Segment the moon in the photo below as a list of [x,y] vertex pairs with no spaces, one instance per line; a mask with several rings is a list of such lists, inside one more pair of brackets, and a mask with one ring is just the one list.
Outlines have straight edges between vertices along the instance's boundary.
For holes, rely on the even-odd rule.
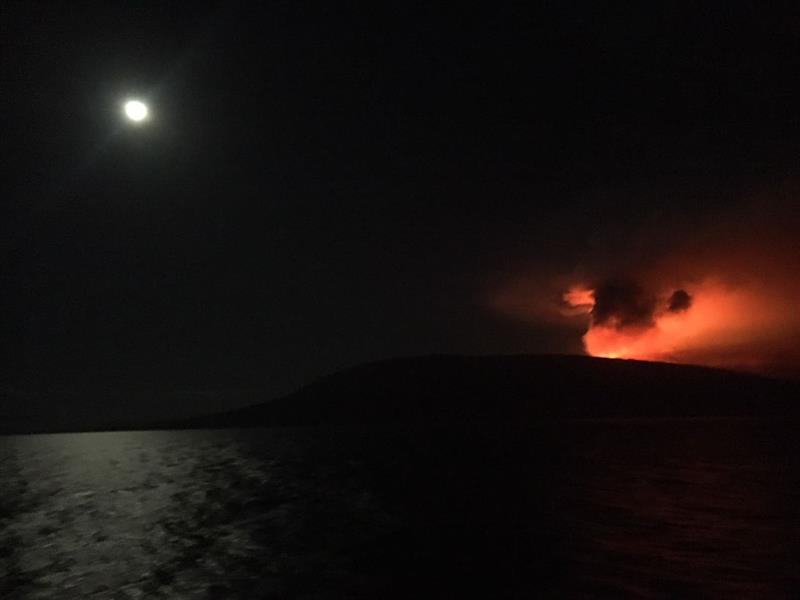
[[149,112],[148,106],[142,101],[134,99],[129,99],[124,104],[124,111],[127,118],[135,123],[139,123],[147,119]]

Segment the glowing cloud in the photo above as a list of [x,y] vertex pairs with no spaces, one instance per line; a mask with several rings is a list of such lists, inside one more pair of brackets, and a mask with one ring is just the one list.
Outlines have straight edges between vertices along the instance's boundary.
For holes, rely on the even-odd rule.
[[493,290],[490,299],[492,309],[521,321],[551,327],[561,322],[565,338],[581,330],[584,350],[592,356],[697,364],[800,377],[800,310],[795,299],[800,298],[800,244],[793,216],[782,218],[755,212],[743,212],[732,224],[695,231],[646,260],[635,254],[616,256],[587,254],[575,276],[533,270],[519,275]]
[[574,248],[558,257],[529,257],[518,272],[495,284],[487,299],[492,309],[506,316],[549,332],[560,331],[564,338],[551,347],[574,349],[579,335],[585,352],[594,356],[697,364],[800,377],[800,251],[800,213],[793,209],[800,194],[800,182],[792,180],[754,191],[708,220],[689,223],[645,223],[623,236],[624,243],[598,244],[580,237],[572,240]]
[[[788,327],[797,329],[797,319],[788,319],[787,307],[769,290],[733,286],[718,278],[709,277],[700,281],[687,283],[679,289],[664,289],[652,294],[637,284],[611,282],[578,292],[575,287],[564,294],[564,299],[572,308],[579,308],[590,315],[589,327],[583,338],[585,349],[592,356],[693,363],[761,370],[780,348]],[[587,298],[595,301],[589,305]]]

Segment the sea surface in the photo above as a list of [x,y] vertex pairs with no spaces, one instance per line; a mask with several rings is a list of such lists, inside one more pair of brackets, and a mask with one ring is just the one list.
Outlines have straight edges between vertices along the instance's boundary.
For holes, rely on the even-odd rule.
[[797,423],[756,420],[703,419],[697,420],[559,421],[526,428],[456,429],[405,428],[337,429],[320,428],[86,433],[0,437],[0,599],[137,598],[452,598],[475,597],[788,598],[800,596],[800,440]]

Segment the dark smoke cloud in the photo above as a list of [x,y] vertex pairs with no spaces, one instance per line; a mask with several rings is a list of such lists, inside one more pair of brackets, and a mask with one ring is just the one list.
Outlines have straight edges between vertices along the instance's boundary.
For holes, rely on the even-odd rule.
[[[610,326],[618,329],[627,328],[646,328],[654,326],[658,304],[656,296],[648,292],[639,284],[631,280],[616,280],[603,283],[597,286],[594,291],[595,303],[591,313],[593,325]],[[677,289],[669,297],[666,302],[666,309],[670,312],[677,313],[687,311],[692,304],[692,296],[686,291],[682,289]]]
[[592,321],[594,325],[609,325],[617,328],[638,327],[651,327],[654,323],[654,315],[656,307],[656,300],[654,296],[648,293],[637,283],[630,281],[613,281],[596,286],[594,292],[595,304],[592,310]]
[[689,293],[681,289],[677,289],[670,297],[668,301],[667,308],[670,312],[682,312],[688,310],[692,303],[692,298]]
[[[562,322],[565,341],[581,330],[584,350],[591,355],[702,364],[800,378],[800,278],[797,273],[800,262],[800,212],[796,208],[800,192],[800,178],[776,178],[761,185],[754,181],[689,181],[674,188],[648,180],[647,186],[602,191],[603,198],[636,198],[637,206],[653,207],[652,213],[625,221],[615,218],[601,219],[590,227],[569,229],[573,238],[558,262],[546,263],[537,255],[530,258],[518,274],[511,275],[491,293],[493,309],[526,322],[526,326],[552,325],[555,332]],[[678,198],[680,210],[672,211],[662,200]],[[704,207],[700,213],[682,208],[692,206]]]

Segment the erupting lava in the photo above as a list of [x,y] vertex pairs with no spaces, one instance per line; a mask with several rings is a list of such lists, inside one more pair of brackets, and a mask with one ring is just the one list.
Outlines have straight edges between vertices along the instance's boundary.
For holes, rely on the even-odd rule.
[[[800,217],[796,211],[789,213],[766,201],[773,196],[764,194],[752,207],[741,205],[717,223],[665,233],[663,238],[645,228],[641,236],[634,236],[618,251],[597,252],[595,246],[583,243],[585,252],[557,267],[534,260],[491,291],[490,307],[506,316],[540,328],[544,340],[560,327],[571,344],[581,334],[584,351],[592,356],[694,364],[751,371],[772,375],[800,377],[800,270]],[[786,189],[785,194],[800,195],[800,184]]]
[[759,369],[764,363],[764,349],[779,332],[781,325],[781,311],[774,301],[761,294],[727,285],[718,280],[709,279],[674,289],[664,289],[656,293],[649,293],[635,283],[616,282],[593,286],[574,286],[562,295],[566,306],[590,316],[589,327],[583,338],[585,349],[591,355],[601,357],[680,362]]

